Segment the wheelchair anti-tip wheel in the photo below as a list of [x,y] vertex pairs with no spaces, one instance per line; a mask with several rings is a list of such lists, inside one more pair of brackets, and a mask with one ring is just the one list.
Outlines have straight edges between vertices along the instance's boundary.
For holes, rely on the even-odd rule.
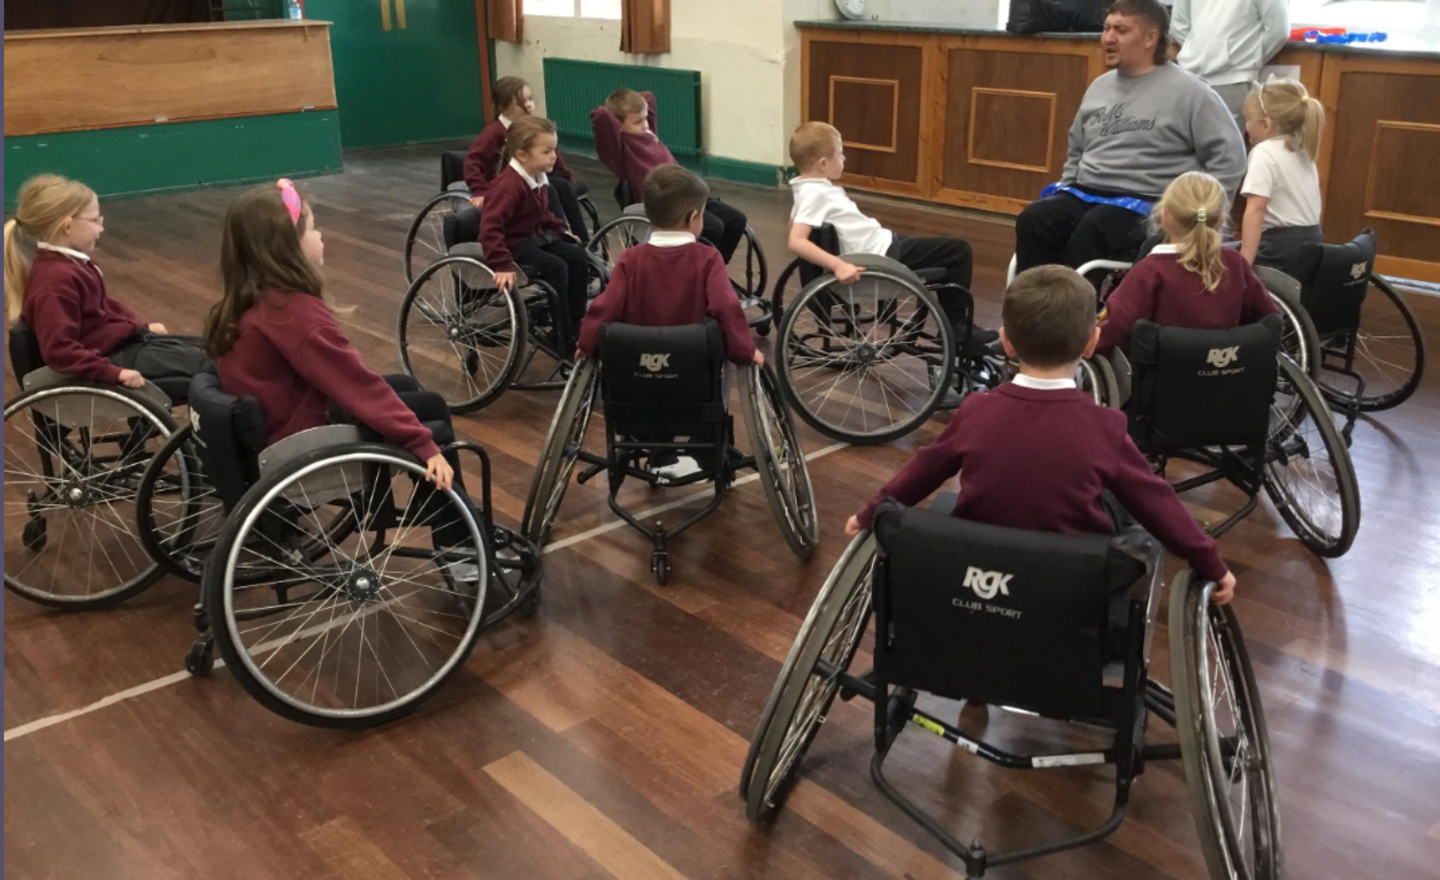
[[136,503],[136,516],[139,536],[147,551],[167,572],[195,583],[199,582],[203,565],[209,556],[225,517],[222,500],[207,479],[199,448],[200,441],[189,423],[174,433],[148,464],[140,481]]
[[455,255],[443,257],[423,269],[402,299],[397,335],[402,369],[425,389],[440,394],[454,413],[467,413],[479,410],[495,400],[515,381],[523,367],[528,335],[528,311],[516,290],[501,291],[495,287],[492,270],[474,257]]
[[798,557],[808,560],[818,542],[819,526],[807,463],[792,419],[785,405],[773,372],[768,364],[762,368],[750,366],[741,369],[741,399],[744,419],[752,453],[764,492],[787,544]]
[[1319,378],[1322,393],[1339,408],[1367,412],[1383,411],[1400,405],[1414,393],[1424,374],[1426,354],[1425,338],[1416,316],[1402,295],[1380,276],[1372,274],[1361,309],[1358,328],[1352,332],[1341,331],[1329,334],[1324,339],[1322,353],[1323,362]]
[[549,428],[527,497],[521,528],[522,535],[537,547],[543,547],[548,537],[574,469],[593,409],[599,384],[595,359],[587,358],[576,366],[563,392],[559,406]]
[[1169,626],[1176,723],[1187,786],[1203,854],[1212,880],[1275,880],[1283,874],[1283,854],[1274,769],[1261,701],[1241,630],[1231,607],[1214,605],[1197,577],[1187,569],[1173,580],[1169,605]]
[[407,233],[404,248],[404,271],[407,284],[412,284],[417,276],[428,266],[448,253],[448,247],[445,235],[445,216],[471,208],[469,193],[448,190],[434,196],[415,217]]
[[1265,489],[1289,526],[1308,547],[1321,556],[1332,558],[1343,555],[1351,547],[1360,524],[1361,504],[1357,478],[1347,445],[1331,411],[1313,381],[1293,361],[1282,355],[1275,399],[1271,412],[1271,434],[1262,475]]
[[77,610],[106,607],[137,595],[156,581],[163,572],[136,532],[136,502],[144,468],[177,429],[169,412],[154,402],[126,389],[80,384],[45,388],[23,393],[5,407],[4,488],[5,508],[4,587],[30,600],[54,608]]
[[782,803],[799,763],[822,724],[839,688],[837,677],[848,668],[861,641],[871,610],[872,575],[877,544],[868,530],[855,538],[847,547],[818,594],[785,661],[762,713],[742,769],[739,794],[746,802],[746,815],[753,823],[765,822]]
[[[440,492],[427,485],[424,465],[407,453],[377,444],[352,443],[313,452],[280,466],[247,491],[222,529],[212,563],[206,567],[202,585],[204,603],[222,657],[246,691],[271,710],[289,719],[321,727],[356,728],[380,724],[411,711],[435,692],[471,652],[481,624],[491,564],[481,524],[455,491]],[[355,526],[334,541],[331,532],[336,508],[353,517]]]
[[932,415],[951,385],[956,353],[954,333],[933,294],[884,269],[870,268],[854,283],[842,286],[831,274],[820,277],[784,310],[777,349],[779,379],[791,405],[805,422],[832,439],[859,444],[884,443],[909,433]]

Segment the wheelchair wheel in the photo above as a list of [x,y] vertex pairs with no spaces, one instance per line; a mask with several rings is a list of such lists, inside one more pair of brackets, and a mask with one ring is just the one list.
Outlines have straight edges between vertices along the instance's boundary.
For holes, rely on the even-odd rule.
[[773,318],[770,304],[766,297],[768,289],[768,263],[764,252],[752,228],[747,224],[742,239],[728,266],[732,283],[740,299],[750,325],[759,335],[766,336],[771,332]]
[[854,283],[842,286],[829,274],[810,284],[786,310],[780,329],[777,355],[779,379],[792,406],[805,422],[832,439],[859,444],[884,443],[911,432],[935,411],[950,386],[955,362],[955,337],[933,294],[883,270],[869,269]]
[[1077,388],[1093,398],[1096,404],[1112,408],[1118,408],[1120,395],[1117,381],[1113,368],[1106,358],[1098,356],[1081,361],[1077,371]]
[[1169,605],[1169,631],[1172,639],[1171,660],[1177,727],[1187,787],[1209,876],[1215,880],[1274,880],[1283,874],[1283,854],[1274,769],[1260,697],[1242,633],[1231,606],[1214,606],[1193,573],[1185,570],[1173,580]]
[[499,397],[512,384],[522,367],[527,340],[527,313],[515,291],[500,292],[493,286],[493,272],[479,260],[464,256],[447,256],[425,267],[402,299],[397,336],[402,369],[425,389],[442,395],[453,412],[466,413],[481,409]]
[[598,229],[600,225],[599,215],[595,205],[588,195],[588,194],[577,196],[577,202],[586,215],[590,229]]
[[772,370],[768,365],[764,368],[746,367],[741,369],[741,402],[751,450],[768,501],[787,543],[798,557],[808,560],[818,542],[819,526],[813,491],[803,450]]
[[609,271],[613,271],[614,266],[620,255],[629,248],[648,242],[652,228],[647,218],[642,215],[622,214],[598,228],[586,248],[597,255]]
[[1280,351],[1291,359],[1310,377],[1318,380],[1321,364],[1321,346],[1315,326],[1309,315],[1301,305],[1287,296],[1271,290],[1272,299],[1280,309],[1283,322],[1283,328]]
[[[202,595],[222,657],[246,691],[271,710],[292,720],[320,727],[358,728],[381,724],[411,711],[435,692],[472,651],[481,623],[491,560],[472,506],[453,491],[439,492],[427,486],[424,465],[407,453],[377,444],[353,443],[307,454],[281,466],[246,492],[220,533],[213,562],[205,568]],[[354,519],[355,528],[332,534],[332,511],[338,507]]]
[[192,425],[186,424],[167,441],[146,467],[138,488],[136,516],[139,536],[151,557],[170,573],[195,583],[199,583],[203,564],[210,555],[225,517],[223,504],[214,487],[208,482]]
[[773,321],[778,326],[783,319],[785,301],[796,299],[804,286],[800,271],[803,261],[796,257],[789,263],[785,267],[777,278],[770,297]]
[[1358,330],[1352,333],[1340,333],[1327,336],[1322,351],[1322,368],[1319,378],[1322,393],[1338,407],[1370,412],[1388,410],[1407,400],[1416,390],[1424,373],[1426,354],[1425,339],[1417,318],[1401,294],[1380,276],[1371,274],[1370,288],[1362,304]]
[[598,370],[594,359],[585,359],[577,365],[569,380],[549,429],[527,498],[522,523],[522,535],[538,548],[544,548],[573,471],[589,422],[598,387]]
[[412,222],[404,246],[404,271],[407,284],[412,284],[418,275],[428,266],[449,253],[444,233],[445,216],[470,207],[470,196],[467,192],[447,191],[434,196],[421,210]]
[[1352,544],[1360,523],[1361,505],[1357,479],[1347,445],[1331,411],[1313,381],[1291,360],[1282,356],[1275,400],[1272,406],[1271,433],[1263,475],[1265,489],[1289,526],[1308,547],[1321,556],[1332,558],[1343,555]]
[[839,687],[837,676],[847,669],[860,643],[870,615],[871,576],[876,554],[876,542],[867,530],[849,544],[819,592],[794,642],[763,710],[742,769],[740,795],[746,802],[746,816],[756,824],[766,821],[783,802],[795,770],[822,724]]
[[119,388],[85,384],[45,388],[23,393],[4,408],[4,586],[29,600],[54,608],[75,610],[105,607],[138,595],[162,575],[161,566],[149,555],[136,529],[136,503],[144,468],[177,429],[170,413],[151,401]]

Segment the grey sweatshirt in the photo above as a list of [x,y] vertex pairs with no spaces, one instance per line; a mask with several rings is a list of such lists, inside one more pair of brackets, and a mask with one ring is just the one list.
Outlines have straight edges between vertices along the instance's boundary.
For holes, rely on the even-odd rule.
[[1232,201],[1246,171],[1246,157],[1243,140],[1233,116],[1210,85],[1172,63],[1167,63],[1142,76],[1127,76],[1114,69],[1100,76],[1088,87],[1069,133],[1069,152],[1061,182],[1127,193],[1153,200],[1162,194],[1171,181],[1187,171],[1202,170],[1217,178]]

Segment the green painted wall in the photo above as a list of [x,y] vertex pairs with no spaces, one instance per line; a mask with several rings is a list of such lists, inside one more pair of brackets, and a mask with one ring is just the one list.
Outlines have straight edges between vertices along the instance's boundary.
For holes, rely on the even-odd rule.
[[[306,0],[306,18],[331,21],[331,46],[344,149],[354,149],[473,137],[483,126],[479,49],[473,0],[404,0],[405,27],[401,29],[395,0]],[[382,3],[390,12],[390,30],[383,29]]]
[[340,119],[334,110],[152,125],[55,134],[4,138],[4,199],[6,211],[12,211],[17,190],[26,179],[38,173],[58,173],[84,181],[102,196],[118,196],[291,177],[311,176],[341,172]]
[[[695,156],[676,155],[676,162],[705,178],[713,178],[773,187],[783,184],[795,173],[793,167],[785,167],[709,155]],[[562,152],[595,158],[596,154],[593,137],[575,137],[562,135],[559,139],[559,146]]]

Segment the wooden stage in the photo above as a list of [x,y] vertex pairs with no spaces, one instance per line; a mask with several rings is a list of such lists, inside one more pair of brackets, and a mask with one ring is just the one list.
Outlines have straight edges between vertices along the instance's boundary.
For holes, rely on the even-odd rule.
[[[803,428],[822,519],[822,544],[810,564],[798,564],[778,534],[759,484],[736,486],[718,513],[673,543],[673,585],[656,588],[648,570],[649,546],[605,509],[603,479],[569,490],[546,566],[545,602],[537,620],[515,619],[484,637],[465,669],[414,717],[360,734],[306,729],[272,715],[246,696],[223,668],[201,681],[182,672],[192,633],[193,588],[168,578],[137,599],[109,611],[66,616],[5,596],[5,860],[9,878],[409,880],[424,878],[786,878],[954,878],[964,870],[870,784],[868,706],[838,703],[803,764],[803,778],[771,829],[751,828],[735,791],[748,739],[794,634],[844,542],[841,525],[941,422],[895,446],[842,448]],[[1428,380],[1405,406],[1356,427],[1353,452],[1364,498],[1364,521],[1352,552],[1328,564],[1309,554],[1266,502],[1220,544],[1240,580],[1237,606],[1255,662],[1276,757],[1288,876],[1294,880],[1440,878],[1440,487],[1440,376],[1433,359]],[[437,186],[437,146],[347,155],[346,174],[303,182],[324,231],[331,295],[356,309],[350,336],[376,370],[395,371],[402,238],[413,214]],[[890,778],[965,838],[1007,848],[1098,824],[1109,810],[1110,771],[1090,768],[1024,773],[996,769],[932,737],[906,734],[889,760]],[[98,259],[114,295],[176,332],[194,333],[218,292],[218,225],[234,188],[109,202]],[[1156,764],[1137,781],[1127,821],[1107,843],[992,873],[996,878],[1204,878],[1180,766]],[[558,394],[513,392],[456,427],[493,454],[499,519],[515,524]],[[975,245],[981,322],[994,326],[1013,233],[1008,221],[866,197],[861,204],[899,232],[964,235]],[[716,193],[747,211],[778,273],[790,193],[719,184]],[[1033,718],[992,712],[987,733],[1022,748],[1041,746],[1054,728]],[[1413,300],[1440,352],[1440,300],[1415,295]],[[1170,679],[1162,613],[1151,672]],[[640,508],[675,498],[632,489],[628,497]],[[1228,489],[1201,500],[1218,510],[1240,502]],[[571,163],[595,183],[608,179],[594,162]],[[599,185],[601,213],[616,211]]]

